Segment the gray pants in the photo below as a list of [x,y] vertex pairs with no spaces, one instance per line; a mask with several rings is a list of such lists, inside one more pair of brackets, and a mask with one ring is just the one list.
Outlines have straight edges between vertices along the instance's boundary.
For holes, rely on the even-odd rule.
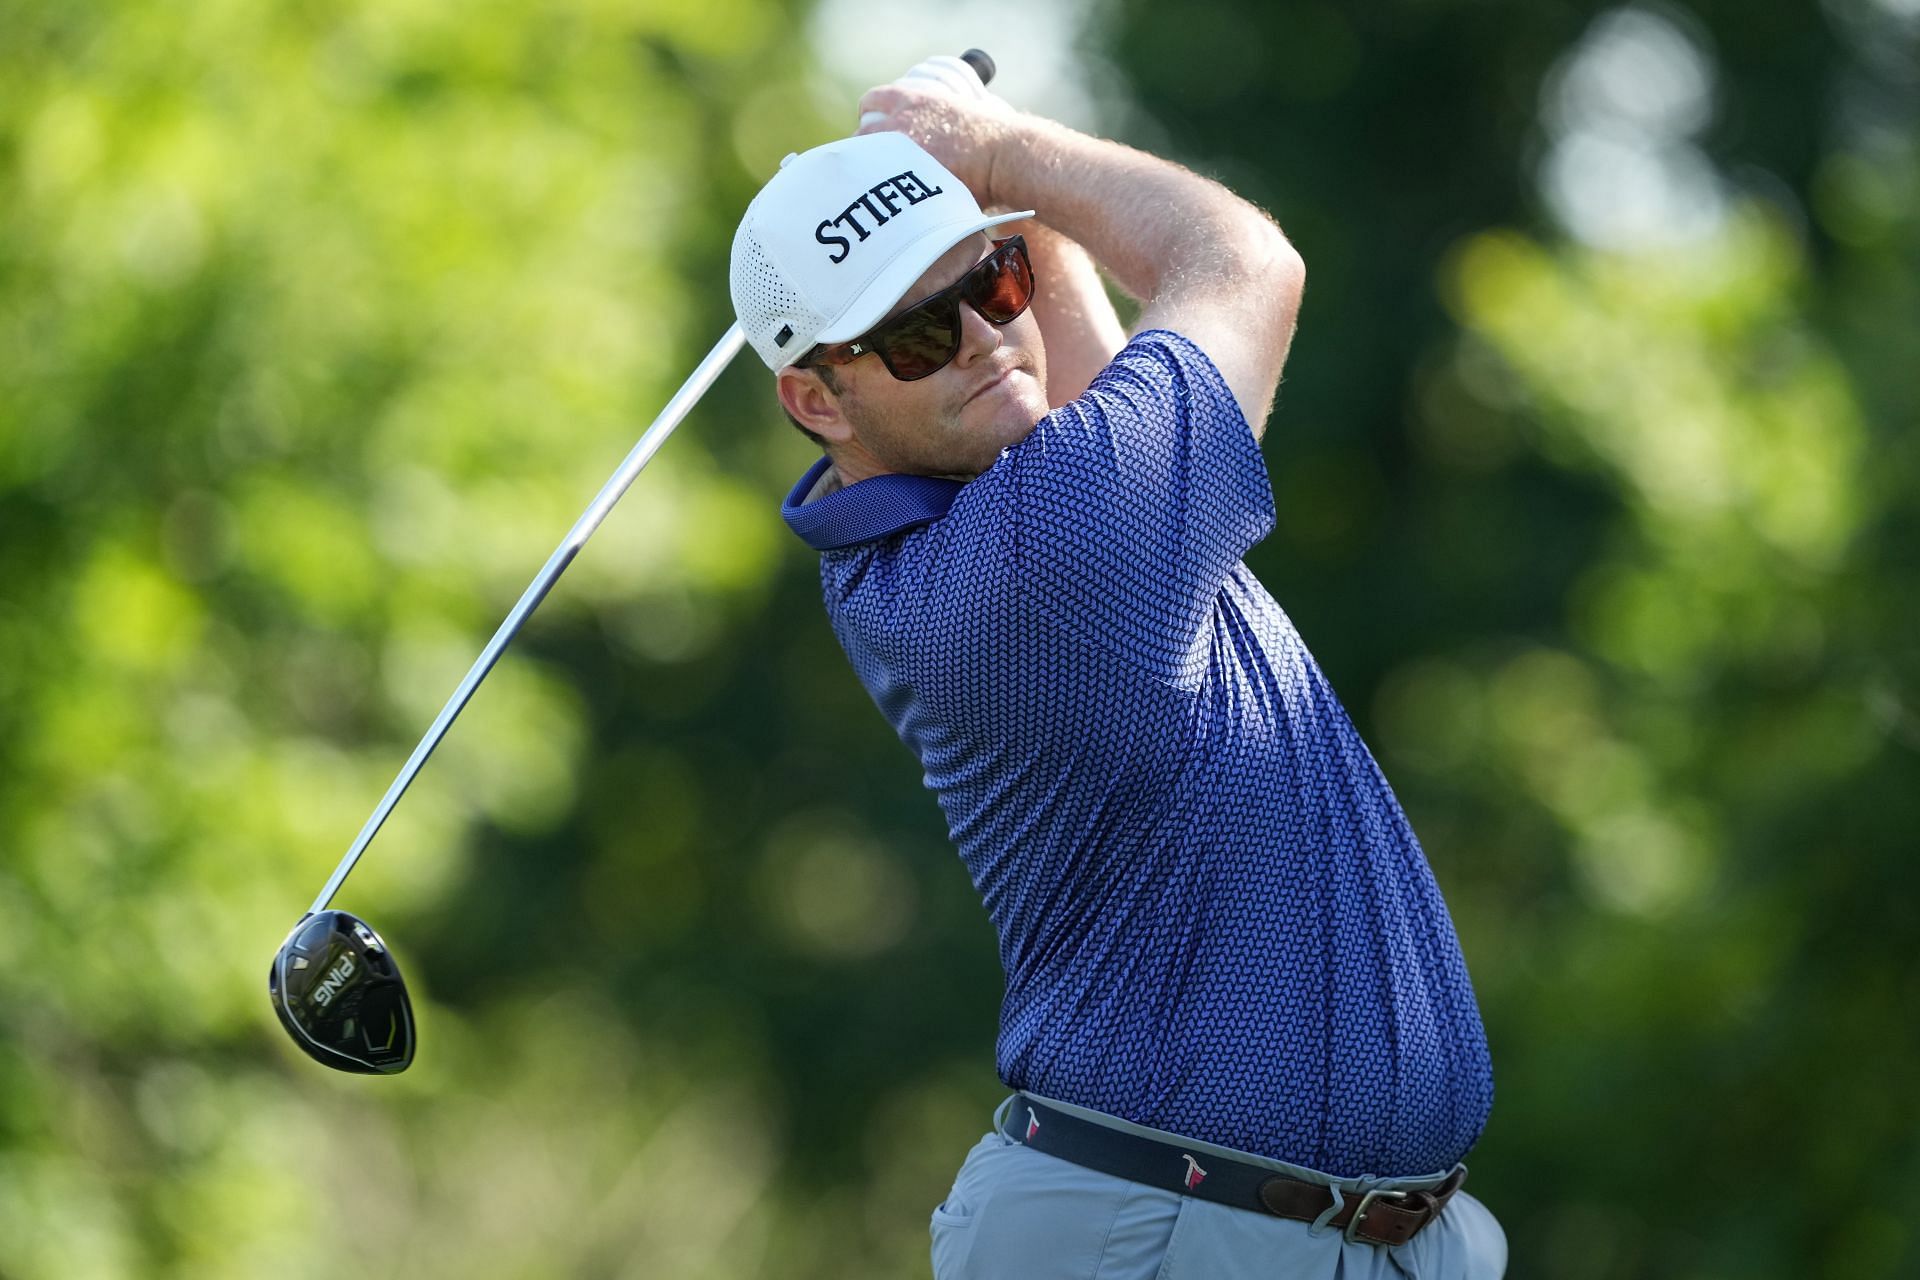
[[[936,1280],[1397,1280],[1499,1280],[1506,1267],[1505,1233],[1485,1206],[1463,1191],[1456,1193],[1440,1216],[1405,1245],[1392,1248],[1345,1240],[1341,1231],[1239,1209],[1116,1178],[1036,1151],[1001,1136],[997,1126],[970,1151],[947,1199],[932,1215],[932,1263]],[[1359,1194],[1360,1184],[1237,1152],[1229,1155]],[[1371,1180],[1365,1186],[1394,1188],[1394,1181]]]

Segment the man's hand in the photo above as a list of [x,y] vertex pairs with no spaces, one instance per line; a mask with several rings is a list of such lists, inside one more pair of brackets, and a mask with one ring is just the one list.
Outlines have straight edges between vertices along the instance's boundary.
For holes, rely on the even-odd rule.
[[[964,58],[947,55],[936,55],[916,64],[892,83],[941,93],[960,101],[976,102],[992,109],[1008,110],[1005,101],[989,91],[973,67]],[[884,118],[884,111],[863,111],[860,122],[863,127]]]
[[971,67],[959,58],[942,55],[923,61],[893,82],[870,89],[859,101],[861,135],[888,129],[903,132],[925,148],[968,186],[983,207],[993,203],[990,186],[993,148],[1005,135],[1016,113],[1005,101],[985,88]]

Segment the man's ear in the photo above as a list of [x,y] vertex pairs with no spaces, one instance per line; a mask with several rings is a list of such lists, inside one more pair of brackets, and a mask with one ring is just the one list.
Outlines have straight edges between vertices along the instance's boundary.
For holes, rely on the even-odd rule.
[[841,412],[839,395],[827,386],[815,370],[789,366],[776,372],[777,392],[785,411],[807,431],[822,438],[831,446],[845,443],[852,438],[852,428]]

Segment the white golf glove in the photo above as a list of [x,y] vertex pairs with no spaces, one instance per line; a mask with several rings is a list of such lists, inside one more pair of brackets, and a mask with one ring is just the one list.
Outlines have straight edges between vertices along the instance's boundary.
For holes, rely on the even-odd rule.
[[[893,83],[942,94],[956,100],[980,104],[991,110],[1004,112],[1010,109],[1004,101],[985,86],[972,67],[959,57],[952,55],[937,55],[922,61],[897,78]],[[884,113],[870,111],[861,116],[860,127],[885,118]]]

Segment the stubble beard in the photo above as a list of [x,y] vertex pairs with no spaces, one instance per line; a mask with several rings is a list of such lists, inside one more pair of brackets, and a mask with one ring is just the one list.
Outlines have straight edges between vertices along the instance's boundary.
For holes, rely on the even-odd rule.
[[[991,440],[982,440],[988,430],[961,425],[971,391],[959,393],[935,415],[921,414],[908,418],[876,414],[860,397],[842,397],[842,413],[871,441],[887,440],[891,456],[880,459],[889,471],[971,480],[992,466],[1004,449],[1024,440],[1045,413],[1044,391],[1038,413],[1022,415],[1027,419],[1013,432],[992,432]],[[1011,359],[995,364],[995,377],[1024,373],[1040,386],[1038,364],[1031,352],[1013,351]],[[928,422],[937,423],[937,430],[928,431]]]

